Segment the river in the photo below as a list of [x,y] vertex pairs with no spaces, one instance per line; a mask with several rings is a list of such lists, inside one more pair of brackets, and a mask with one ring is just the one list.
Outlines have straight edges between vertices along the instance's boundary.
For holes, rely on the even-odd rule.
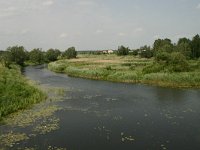
[[[54,114],[59,118],[59,129],[44,135],[39,135],[23,142],[19,143],[15,148],[32,147],[39,149],[48,149],[49,145],[56,147],[68,148],[66,150],[153,150],[173,150],[177,149],[186,150],[196,150],[200,149],[200,90],[194,89],[179,89],[163,88],[154,86],[150,86],[138,84],[115,83],[103,81],[98,81],[76,78],[68,77],[67,75],[54,73],[41,66],[35,67],[26,67],[24,71],[24,75],[31,79],[40,83],[43,88],[48,87],[57,87],[65,89],[69,89],[64,94],[63,101],[57,101],[57,105],[62,106],[64,109],[58,111]],[[6,125],[0,128],[2,132],[6,128]],[[27,128],[19,130],[26,132]],[[11,130],[18,127],[13,127],[8,129]]]

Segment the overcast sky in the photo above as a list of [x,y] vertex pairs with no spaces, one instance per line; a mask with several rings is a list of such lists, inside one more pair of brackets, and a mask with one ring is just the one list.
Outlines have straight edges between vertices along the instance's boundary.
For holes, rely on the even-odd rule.
[[115,49],[120,45],[128,46],[131,48],[137,48],[146,44],[151,46],[156,38],[169,38],[176,42],[178,38],[186,36],[190,38],[196,34],[200,34],[200,0],[0,0],[0,49],[5,49],[9,46],[22,45],[28,50],[35,48],[42,48],[45,50],[51,48],[57,48],[63,50],[71,46],[75,46],[77,50],[110,49]]

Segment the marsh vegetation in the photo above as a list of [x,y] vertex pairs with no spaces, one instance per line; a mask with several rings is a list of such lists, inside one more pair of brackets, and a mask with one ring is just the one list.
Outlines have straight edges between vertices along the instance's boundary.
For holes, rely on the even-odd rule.
[[200,44],[200,39],[199,35],[195,35],[192,40],[185,38],[180,38],[177,43],[173,44],[170,39],[159,39],[155,40],[152,48],[146,45],[141,47],[138,49],[132,50],[127,47],[123,46],[119,46],[117,50],[112,54],[104,53],[104,51],[101,53],[98,51],[90,53],[91,52],[82,52],[78,55],[76,59],[68,60],[70,59],[63,59],[53,62],[48,65],[48,68],[53,71],[68,74],[69,76],[86,78],[100,80],[105,80],[117,82],[138,83],[142,83],[167,87],[187,87],[199,88],[200,86]]
[[16,111],[24,109],[45,99],[45,95],[35,84],[24,77],[22,75],[19,67],[15,65],[10,66],[10,68],[5,67],[1,65],[0,66],[0,120],[4,117]]
[[[86,78],[100,80],[105,80],[117,82],[138,83],[143,83],[147,84],[171,87],[195,87],[200,88],[200,74],[199,61],[191,60],[187,60],[187,67],[184,62],[183,64],[178,62],[173,64],[169,64],[164,61],[158,63],[154,58],[148,59],[150,58],[141,58],[138,56],[118,56],[114,54],[102,55],[94,55],[82,54],[78,55],[77,59],[68,59],[56,61],[49,64],[48,67],[50,70],[61,73],[65,73],[69,75],[69,76]],[[179,55],[180,54],[173,54],[173,61],[181,61]],[[190,70],[177,71],[173,71],[178,68],[183,69],[186,67]]]

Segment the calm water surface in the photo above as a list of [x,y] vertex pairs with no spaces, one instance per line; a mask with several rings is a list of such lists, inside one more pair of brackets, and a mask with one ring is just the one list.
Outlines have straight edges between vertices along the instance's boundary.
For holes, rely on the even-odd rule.
[[60,119],[59,129],[46,135],[41,135],[36,138],[32,138],[27,141],[21,146],[36,146],[40,149],[47,149],[48,145],[52,145],[58,147],[64,147],[70,150],[163,150],[167,149],[172,150],[200,150],[200,90],[186,89],[173,89],[134,84],[113,83],[102,81],[96,81],[69,77],[65,75],[53,73],[41,66],[39,67],[27,67],[24,73],[27,77],[40,83],[43,87],[48,86],[72,89],[66,93],[66,97],[64,101],[58,103],[58,105],[65,107],[67,109],[56,112],[56,114]]

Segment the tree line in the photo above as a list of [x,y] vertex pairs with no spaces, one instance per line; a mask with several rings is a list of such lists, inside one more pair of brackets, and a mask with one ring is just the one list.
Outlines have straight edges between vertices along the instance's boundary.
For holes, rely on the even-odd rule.
[[200,37],[197,33],[191,40],[185,37],[184,38],[180,38],[177,43],[171,43],[173,42],[169,39],[159,39],[155,40],[155,41],[152,48],[151,47],[146,45],[139,48],[140,49],[131,50],[127,47],[121,46],[119,46],[117,51],[117,55],[129,55],[127,54],[134,55],[139,55],[142,57],[147,58],[156,57],[158,53],[159,54],[163,52],[166,53],[170,53],[177,52],[183,55],[188,59],[198,59],[200,56]]
[[25,65],[25,61],[27,63],[38,65],[39,64],[47,63],[58,60],[58,59],[65,58],[69,59],[72,58],[76,58],[77,54],[75,47],[71,47],[66,50],[63,52],[57,49],[50,49],[46,51],[46,52],[39,48],[36,48],[30,51],[28,51],[22,46],[11,46],[13,47],[8,47],[5,51],[1,51],[0,54],[1,63],[5,66],[8,67],[13,63],[18,65],[23,66]]
[[151,65],[144,68],[143,71],[144,74],[162,72],[184,72],[191,71],[193,67],[189,64],[190,60],[195,60],[199,59],[198,64],[194,67],[199,67],[200,63],[200,37],[197,33],[191,40],[187,38],[180,38],[177,43],[171,43],[173,42],[169,39],[159,39],[155,40],[155,41],[152,48],[151,47],[146,45],[142,47],[140,47],[140,49],[133,50],[131,51],[128,47],[120,46],[119,46],[117,51],[117,55],[140,55],[140,57],[145,58],[149,58],[154,57],[154,63]]
[[[200,56],[200,37],[197,33],[191,40],[185,37],[184,38],[180,38],[177,43],[171,43],[173,42],[169,39],[156,39],[152,47],[146,45],[139,48],[140,49],[131,50],[127,47],[123,46],[119,46],[115,53],[120,56],[123,55],[138,55],[143,58],[149,58],[153,57],[155,58],[155,62],[165,64],[165,65],[180,64],[183,68],[187,68],[187,60],[192,59],[198,59]],[[6,66],[8,66],[13,63],[23,66],[24,66],[26,62],[34,64],[40,64],[47,63],[58,60],[59,59],[67,58],[68,59],[72,58],[76,58],[77,54],[75,47],[71,47],[66,50],[63,52],[57,49],[50,49],[45,52],[42,49],[36,48],[30,51],[28,51],[22,46],[12,46],[14,47],[9,47],[4,51],[0,51],[0,55],[1,63],[2,63]],[[91,53],[92,54],[100,54],[97,52],[99,51]],[[180,66],[176,68],[181,68]]]

